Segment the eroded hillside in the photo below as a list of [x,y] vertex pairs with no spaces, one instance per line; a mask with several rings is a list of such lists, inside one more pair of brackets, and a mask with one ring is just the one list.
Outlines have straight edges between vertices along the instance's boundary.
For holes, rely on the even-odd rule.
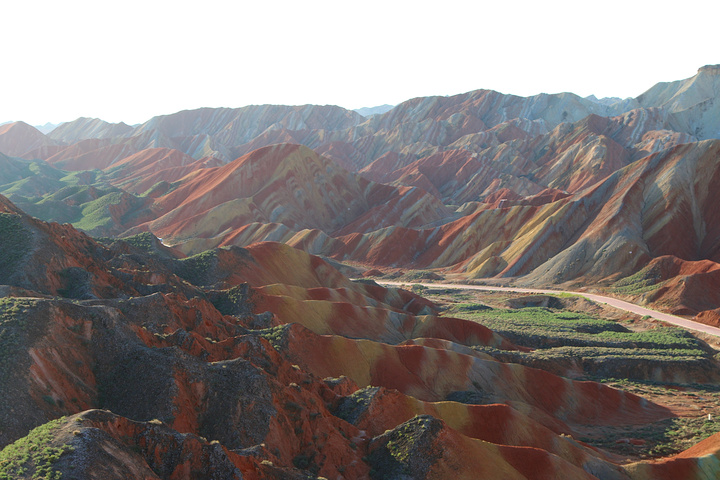
[[[716,477],[720,450],[713,406],[720,369],[714,342],[636,318],[615,318],[601,307],[552,298],[539,307],[513,297],[504,304],[429,300],[407,290],[384,287],[369,279],[403,275],[535,286],[590,287],[717,326],[720,321],[720,220],[714,199],[720,183],[720,117],[715,106],[720,68],[706,65],[691,79],[656,85],[638,98],[615,102],[565,94],[519,97],[482,89],[454,96],[415,98],[370,118],[335,106],[253,106],[236,109],[200,109],[155,117],[136,127],[84,118],[60,125],[47,135],[20,121],[0,126],[0,447],[0,478],[498,478],[696,479]],[[676,438],[690,429],[693,446]],[[691,409],[667,392],[682,392]]]
[[[474,321],[439,315],[439,306],[405,290],[388,289],[371,282],[352,282],[324,260],[280,243],[221,248],[186,258],[146,234],[104,245],[71,228],[32,219],[4,199],[3,234],[23,232],[25,248],[16,256],[3,256],[4,297],[1,304],[3,368],[0,409],[2,451],[0,470],[8,479],[45,475],[90,478],[392,478],[402,474],[412,478],[475,477],[530,478],[650,478],[646,472],[665,471],[656,464],[620,465],[616,456],[577,441],[581,434],[608,427],[648,425],[677,416],[673,409],[598,383],[568,379],[550,372],[498,360],[482,351],[530,352]],[[690,450],[672,461],[693,472],[696,457]]]

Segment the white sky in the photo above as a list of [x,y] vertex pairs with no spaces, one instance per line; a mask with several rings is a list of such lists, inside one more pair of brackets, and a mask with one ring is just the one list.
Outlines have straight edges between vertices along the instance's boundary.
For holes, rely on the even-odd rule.
[[201,107],[238,107],[250,104],[334,104],[349,108],[398,103],[417,96],[458,94],[483,87],[522,96],[569,91],[582,95],[635,97],[656,83],[692,77],[701,65],[720,63],[717,21],[720,16],[720,2],[704,0],[666,1],[609,0],[604,2],[499,0],[495,2],[444,0],[429,1],[357,0],[251,1],[199,0],[66,0],[5,1],[0,7],[0,62],[0,122],[22,120],[34,125],[69,121],[81,116],[101,118],[111,122],[141,123],[152,116]]

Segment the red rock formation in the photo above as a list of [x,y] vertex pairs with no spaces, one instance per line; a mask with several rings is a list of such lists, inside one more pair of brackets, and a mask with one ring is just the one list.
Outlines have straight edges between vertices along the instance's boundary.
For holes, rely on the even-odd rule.
[[679,454],[669,458],[656,461],[639,462],[628,465],[627,470],[633,480],[668,480],[682,478],[711,478],[716,474],[718,457],[720,459],[720,434],[715,434]]
[[[607,425],[649,423],[671,415],[667,409],[629,394],[591,382],[578,382],[519,365],[501,363],[471,348],[478,345],[517,348],[479,324],[431,315],[434,305],[408,292],[348,280],[325,261],[277,242],[221,249],[194,258],[158,260],[159,248],[142,250],[118,241],[108,249],[72,230],[30,219],[0,196],[1,217],[27,229],[47,247],[27,250],[24,265],[5,264],[11,284],[18,278],[34,292],[50,291],[45,278],[35,274],[33,264],[45,258],[46,278],[58,278],[68,262],[81,262],[79,268],[96,276],[79,286],[99,297],[85,302],[53,298],[14,298],[0,302],[6,348],[0,378],[0,442],[6,444],[25,435],[30,428],[62,415],[75,415],[47,427],[44,434],[60,454],[49,470],[94,478],[202,478],[212,474],[228,478],[294,478],[310,475],[338,478],[366,478],[380,471],[430,479],[455,474],[471,477],[480,472],[505,478],[593,478],[624,478],[624,470],[600,453],[569,438],[579,426],[585,430]],[[14,477],[33,476],[38,468],[29,452],[30,444],[20,439],[7,451],[18,457],[8,464]],[[652,466],[659,479],[676,468],[671,458],[667,468]],[[297,323],[324,328],[334,335],[319,335]],[[378,342],[392,338],[416,340],[397,345]]]
[[173,183],[193,172],[206,166],[208,159],[197,160],[176,150],[164,148],[155,148],[143,150],[113,163],[107,167],[107,177],[116,185],[134,194],[142,194],[159,182]]
[[[280,145],[255,151],[222,167],[204,169],[185,179],[179,187],[157,200],[156,205],[162,216],[148,224],[149,228],[163,238],[179,239],[195,237],[209,237],[239,228],[251,222],[274,222],[283,223],[292,228],[320,228],[329,232],[353,223],[371,228],[398,223],[415,226],[439,220],[450,213],[437,199],[419,191],[395,188],[373,183],[350,173],[304,147],[293,145]],[[373,215],[377,220],[369,223]]]

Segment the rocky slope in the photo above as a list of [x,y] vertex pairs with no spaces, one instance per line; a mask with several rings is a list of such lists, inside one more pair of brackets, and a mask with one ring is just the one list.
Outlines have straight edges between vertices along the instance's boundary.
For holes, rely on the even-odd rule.
[[[659,463],[617,464],[615,457],[576,441],[578,432],[625,424],[643,425],[674,416],[672,410],[636,396],[592,382],[573,381],[541,370],[496,361],[472,347],[518,350],[515,345],[475,322],[438,316],[436,305],[407,291],[383,288],[371,282],[352,282],[322,259],[277,242],[218,249],[185,258],[148,234],[104,245],[71,228],[32,219],[0,196],[3,253],[0,264],[4,284],[0,304],[1,371],[0,380],[0,474],[8,478],[60,477],[93,478],[412,478],[477,477],[478,473],[497,478],[662,478],[673,474],[679,461],[689,473],[715,444],[711,443]],[[699,469],[683,478],[702,478]]]
[[225,234],[253,222],[278,222],[295,229],[314,228],[330,232],[346,230],[355,231],[366,231],[387,225],[421,226],[449,217],[452,213],[435,197],[407,188],[395,188],[373,183],[348,172],[307,148],[295,145],[278,145],[257,150],[224,166],[204,169],[182,180],[174,190],[156,199],[153,207],[157,212],[157,218],[146,225],[151,231],[176,243],[185,239],[214,237]]
[[717,98],[720,91],[720,65],[707,65],[698,69],[698,74],[688,79],[672,82],[659,83],[638,97],[637,101],[642,106],[652,106],[661,107],[670,113],[670,121],[674,130],[691,134],[700,139],[720,138],[720,130],[718,123],[720,119],[720,107],[717,102]]
[[720,121],[715,108],[719,67],[708,65],[690,79],[656,85],[634,100],[584,99],[570,93],[519,97],[482,89],[454,96],[414,98],[370,119],[334,106],[252,106],[235,109],[200,109],[156,117],[136,127],[83,118],[60,126],[46,136],[22,122],[1,126],[0,135],[1,162],[0,191],[30,213],[44,219],[65,222],[96,236],[129,235],[148,230],[191,255],[216,246],[245,246],[258,241],[278,241],[341,261],[361,262],[372,268],[431,268],[472,278],[496,277],[537,284],[593,284],[711,323],[718,321],[718,304],[710,286],[714,284],[716,222],[709,199],[717,181],[713,164]]
[[[51,149],[58,144],[33,127],[23,122],[14,122],[6,124],[0,126],[0,152],[8,156],[23,156],[28,154],[34,150],[42,148]],[[29,155],[31,159],[34,156]]]
[[97,119],[81,117],[73,121],[63,123],[52,130],[47,136],[52,139],[67,144],[77,143],[82,140],[121,137],[130,135],[134,128],[123,123],[113,124]]

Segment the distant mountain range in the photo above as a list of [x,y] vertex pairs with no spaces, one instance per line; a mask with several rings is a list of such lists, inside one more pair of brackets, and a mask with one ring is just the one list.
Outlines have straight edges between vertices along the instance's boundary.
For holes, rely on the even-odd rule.
[[365,107],[358,109],[353,110],[366,118],[371,116],[385,113],[393,108],[395,106],[387,104],[374,107]]
[[58,126],[46,135],[21,121],[0,126],[0,150],[5,167],[0,175],[0,191],[28,212],[46,220],[68,222],[94,235],[129,235],[148,230],[189,254],[224,245],[243,245],[272,239],[335,259],[361,262],[377,268],[445,269],[472,278],[497,277],[538,284],[599,284],[610,288],[624,278],[673,264],[652,280],[657,288],[644,290],[642,299],[712,322],[720,322],[720,299],[700,285],[684,283],[679,272],[699,269],[711,276],[720,260],[712,193],[715,189],[720,115],[716,96],[720,67],[704,66],[690,79],[656,85],[634,100],[583,98],[570,93],[517,97],[483,89],[448,97],[419,97],[368,117],[334,106],[252,106],[235,109],[199,109],[155,117],[136,127],[84,117]]

